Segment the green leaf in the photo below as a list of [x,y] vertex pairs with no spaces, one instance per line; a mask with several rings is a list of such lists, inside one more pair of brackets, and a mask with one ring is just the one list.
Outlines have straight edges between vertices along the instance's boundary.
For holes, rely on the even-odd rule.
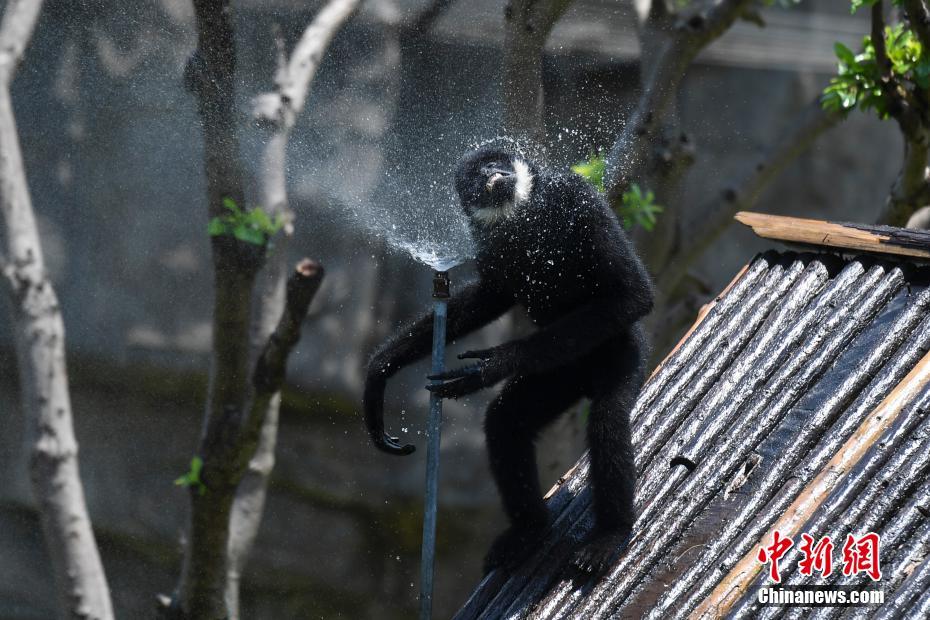
[[231,213],[212,219],[208,225],[208,234],[212,236],[232,236],[241,241],[256,245],[267,245],[270,239],[284,224],[284,219],[279,213],[273,219],[258,206],[244,213],[230,198],[224,198],[223,204]]
[[623,194],[620,207],[618,213],[624,225],[628,230],[638,225],[647,231],[652,231],[657,223],[657,215],[663,211],[663,207],[655,203],[655,194],[651,190],[643,192],[638,184],[633,183],[628,191]]
[[202,495],[206,492],[206,487],[201,479],[201,474],[203,467],[203,460],[198,456],[194,456],[191,461],[190,470],[186,473],[175,480],[174,484],[178,486],[193,487],[197,488],[199,494]]
[[604,179],[606,168],[605,158],[601,155],[597,153],[592,153],[589,157],[587,161],[579,162],[571,166],[571,170],[583,177],[597,189],[601,192],[605,192]]
[[249,212],[249,216],[258,229],[264,231],[273,231],[273,225],[271,220],[267,214],[262,210],[257,207]]
[[834,45],[834,50],[836,55],[841,61],[848,65],[855,65],[856,61],[855,56],[850,49],[840,42],[836,42]]
[[[653,230],[657,220],[656,216],[663,211],[663,207],[655,204],[655,194],[651,191],[644,192],[635,182],[622,197],[620,206],[616,211],[625,228],[630,229],[638,225],[648,231]],[[586,161],[579,162],[571,166],[571,170],[583,177],[601,192],[605,192],[604,179],[606,168],[605,158],[599,153],[592,153]]]
[[241,210],[233,199],[229,197],[223,197],[222,202],[223,206],[237,215],[241,215]]
[[866,7],[870,7],[874,5],[879,0],[851,0],[851,13],[855,13],[859,8]]
[[211,236],[217,236],[224,235],[229,233],[229,226],[222,218],[213,218],[208,224],[207,232]]
[[233,231],[235,238],[245,242],[257,245],[265,245],[266,237],[264,233],[248,224],[238,224]]

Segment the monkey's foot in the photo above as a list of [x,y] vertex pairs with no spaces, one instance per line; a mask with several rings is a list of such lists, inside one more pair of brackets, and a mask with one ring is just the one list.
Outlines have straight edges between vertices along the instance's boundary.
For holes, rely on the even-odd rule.
[[630,530],[625,528],[620,530],[597,535],[575,552],[572,561],[573,565],[581,571],[591,574],[600,574],[606,570],[623,547],[627,544],[630,534]]
[[512,526],[496,538],[485,557],[484,564],[484,575],[489,573],[494,569],[502,567],[514,567],[527,557],[538,548],[548,528],[548,522],[537,526],[528,527],[524,526],[520,527]]

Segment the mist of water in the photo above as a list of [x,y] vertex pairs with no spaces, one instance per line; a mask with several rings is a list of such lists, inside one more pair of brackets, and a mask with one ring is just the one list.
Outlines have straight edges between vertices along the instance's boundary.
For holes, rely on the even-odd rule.
[[[383,240],[390,249],[404,254],[418,262],[438,271],[446,271],[474,257],[475,249],[467,218],[452,187],[452,174],[461,153],[444,151],[434,156],[437,162],[428,173],[435,177],[427,183],[419,182],[412,188],[409,173],[393,173],[391,169],[380,166],[371,166],[378,171],[377,191],[354,196],[346,192],[350,184],[343,183],[343,178],[321,175],[317,178],[327,179],[327,193],[335,199],[325,201],[335,206],[341,204],[333,214],[340,219],[345,218],[352,227],[363,230],[369,237]],[[545,148],[499,135],[489,139],[473,141],[465,146],[464,151],[490,146],[502,147],[526,159],[545,165],[547,156]],[[365,164],[359,161],[350,176],[356,177],[365,176]],[[563,129],[558,132],[557,142],[577,131]]]
[[356,211],[359,222],[369,234],[384,240],[391,249],[405,253],[413,259],[438,271],[446,271],[470,259],[474,254],[474,246],[469,229],[468,222],[451,189],[434,182],[430,192],[420,196],[413,196],[408,191],[394,187],[388,182],[383,202],[377,204],[369,203]]
[[[368,205],[359,212],[360,221],[370,233],[383,239],[394,249],[404,252],[414,259],[438,271],[446,271],[472,258],[474,254],[474,244],[471,237],[467,217],[462,210],[449,182],[433,182],[425,195],[416,196],[406,189],[397,187],[389,176],[385,184],[390,195],[379,205]],[[504,147],[528,159],[540,160],[542,153],[507,136],[498,136],[490,139],[474,142],[468,146],[469,150],[491,145]]]

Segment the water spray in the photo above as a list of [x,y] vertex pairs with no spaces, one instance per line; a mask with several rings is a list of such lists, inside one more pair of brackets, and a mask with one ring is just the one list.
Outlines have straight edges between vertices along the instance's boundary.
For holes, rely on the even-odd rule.
[[[431,393],[427,434],[427,455],[426,478],[421,560],[420,620],[431,620],[436,533],[438,480],[442,413],[442,399],[437,393]],[[447,271],[435,271],[433,279],[433,293],[434,305],[433,318],[432,375],[444,373],[444,361],[446,334],[447,301],[450,295],[450,279]],[[442,380],[432,380],[433,385],[442,384]]]

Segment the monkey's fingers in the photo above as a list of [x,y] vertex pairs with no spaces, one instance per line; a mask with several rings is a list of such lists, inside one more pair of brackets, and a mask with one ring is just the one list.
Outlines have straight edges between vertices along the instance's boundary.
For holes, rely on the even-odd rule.
[[473,364],[427,376],[428,380],[438,380],[445,381],[453,379],[458,379],[481,375],[482,368],[481,364]]
[[378,449],[389,454],[401,456],[408,455],[415,451],[415,446],[411,444],[402,445],[397,442],[398,438],[390,436],[385,432],[379,441],[376,439],[374,443]]
[[445,383],[428,385],[426,389],[442,398],[458,398],[477,391],[483,387],[481,378],[480,375],[472,375],[452,380]]
[[466,351],[458,355],[458,359],[474,359],[487,360],[491,358],[493,353],[492,349],[486,349],[482,350],[472,350]]

